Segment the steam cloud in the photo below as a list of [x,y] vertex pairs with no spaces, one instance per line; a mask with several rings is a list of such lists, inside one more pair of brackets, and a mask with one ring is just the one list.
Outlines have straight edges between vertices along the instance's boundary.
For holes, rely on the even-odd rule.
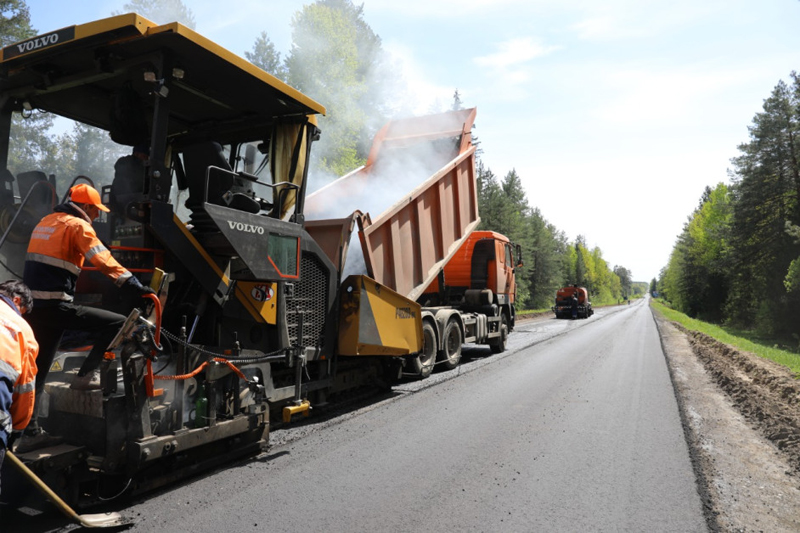
[[[306,202],[305,215],[310,220],[323,220],[349,217],[356,210],[370,214],[374,224],[378,222],[382,214],[409,195],[418,187],[457,156],[459,147],[461,123],[457,118],[439,114],[439,121],[432,131],[458,131],[459,135],[430,138],[398,135],[383,142],[374,163],[356,170],[309,195]],[[355,233],[351,238],[342,277],[352,274],[367,274],[359,237]],[[452,120],[453,124],[442,123],[442,119]]]

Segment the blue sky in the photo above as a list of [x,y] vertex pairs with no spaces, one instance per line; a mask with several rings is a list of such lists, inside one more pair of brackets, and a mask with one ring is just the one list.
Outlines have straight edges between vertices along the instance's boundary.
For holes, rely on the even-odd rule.
[[[609,266],[622,265],[631,270],[635,280],[650,281],[667,262],[672,246],[706,186],[729,181],[730,158],[737,155],[737,145],[748,140],[747,126],[779,80],[789,81],[790,71],[800,69],[800,0],[669,0],[553,1],[549,0],[364,0],[364,19],[382,39],[384,48],[398,60],[418,112],[449,104],[456,87],[465,106],[478,108],[476,133],[482,143],[484,163],[499,177],[516,168],[525,186],[529,202],[571,240],[582,233],[590,246],[599,246]],[[233,2],[186,0],[195,15],[198,32],[241,56],[264,30],[284,56],[290,49],[290,17],[307,2],[283,0],[240,0]],[[72,0],[29,0],[32,22],[39,33],[100,18],[122,9],[123,1]]]

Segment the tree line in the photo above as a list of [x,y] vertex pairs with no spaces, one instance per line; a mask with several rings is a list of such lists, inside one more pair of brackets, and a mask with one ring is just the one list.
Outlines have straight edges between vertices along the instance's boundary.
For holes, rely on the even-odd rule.
[[[318,119],[323,134],[312,152],[311,174],[341,176],[365,163],[374,133],[390,118],[411,114],[404,106],[404,86],[390,57],[383,51],[381,40],[364,19],[363,5],[356,5],[350,0],[317,0],[299,8],[290,21],[292,40],[291,48],[285,56],[277,50],[266,31],[262,31],[250,50],[243,53],[247,60],[325,105],[328,113]],[[529,205],[519,176],[514,169],[501,179],[484,166],[479,155],[477,161],[481,228],[500,232],[522,246],[524,266],[517,272],[519,302],[522,308],[546,308],[552,305],[555,291],[562,286],[576,284],[588,287],[594,304],[610,304],[645,292],[647,288],[632,281],[630,271],[622,266],[611,267],[598,247],[589,247],[582,235],[573,241],[544,218],[538,208]],[[76,175],[90,176],[99,186],[111,182],[115,160],[131,149],[113,143],[105,132],[83,124],[74,124],[59,133],[51,114],[35,112],[14,119],[8,169],[15,173],[36,168],[55,175],[58,190],[63,192]],[[194,29],[196,23],[191,9],[180,0],[133,0],[122,5],[122,10],[114,13],[136,12],[157,23],[178,21]],[[0,41],[3,46],[36,35],[36,30],[31,27],[28,7],[23,0],[0,0]],[[461,96],[456,89],[450,109],[462,108]],[[431,112],[443,112],[448,106],[437,102]]]
[[478,158],[476,171],[478,180],[479,208],[481,219],[481,229],[488,229],[504,234],[522,247],[523,267],[517,271],[518,301],[523,309],[541,309],[551,307],[556,291],[561,287],[574,284],[586,287],[594,304],[598,305],[618,303],[622,300],[642,295],[647,291],[647,283],[633,282],[630,270],[618,265],[610,267],[598,246],[589,247],[581,234],[573,241],[569,241],[564,233],[545,219],[538,208],[529,205],[521,180],[516,170],[511,170],[501,180]]
[[748,128],[750,140],[738,146],[739,155],[733,158],[730,184],[721,183],[704,189],[697,207],[690,215],[672,250],[668,265],[663,268],[655,285],[660,294],[677,309],[693,317],[751,330],[761,335],[797,342],[800,337],[800,246],[800,75],[791,71],[789,83],[779,81]]

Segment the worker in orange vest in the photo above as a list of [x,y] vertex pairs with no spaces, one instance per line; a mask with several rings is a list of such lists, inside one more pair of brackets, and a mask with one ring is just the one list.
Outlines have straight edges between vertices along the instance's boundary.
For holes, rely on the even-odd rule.
[[152,289],[145,286],[116,260],[97,236],[92,224],[101,211],[108,212],[97,190],[85,183],[72,186],[66,202],[57,206],[53,213],[44,217],[34,229],[27,252],[23,280],[30,288],[34,301],[34,309],[28,318],[40,346],[37,362],[39,370],[36,382],[37,395],[35,412],[19,443],[18,450],[30,450],[57,444],[56,438],[42,431],[37,422],[42,388],[64,331],[68,329],[91,332],[94,338],[94,345],[71,385],[72,389],[89,390],[101,388],[99,366],[107,347],[125,320],[124,316],[114,312],[73,303],[77,280],[86,259],[119,287],[127,292],[137,295],[153,293]]
[[38,345],[31,328],[22,316],[32,309],[33,303],[30,291],[21,281],[11,280],[0,284],[0,341],[0,465],[2,465],[6,449],[13,445],[13,432],[22,431],[28,424],[34,410],[35,378],[37,372],[36,359],[38,351]]

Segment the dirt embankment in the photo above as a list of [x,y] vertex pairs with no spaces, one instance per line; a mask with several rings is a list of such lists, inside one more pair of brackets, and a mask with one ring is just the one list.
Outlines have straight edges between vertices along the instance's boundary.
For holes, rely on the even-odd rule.
[[710,531],[758,532],[800,532],[800,385],[788,369],[750,353],[737,350],[701,333],[691,332],[655,313],[656,320],[680,409],[689,450],[698,480],[698,487]]
[[739,351],[704,334],[688,330],[677,324],[687,335],[695,353],[718,385],[726,393],[737,408],[764,436],[775,444],[793,468],[795,474],[800,475],[800,384],[789,369],[751,353]]

